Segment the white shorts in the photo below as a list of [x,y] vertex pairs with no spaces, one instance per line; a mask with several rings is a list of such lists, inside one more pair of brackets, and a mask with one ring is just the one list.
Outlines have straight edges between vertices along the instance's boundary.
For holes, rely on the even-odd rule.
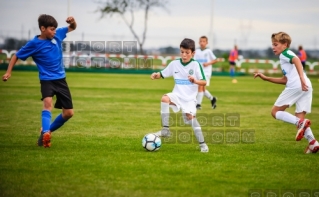
[[196,115],[196,100],[192,101],[185,101],[179,98],[176,94],[172,93],[168,93],[164,95],[166,95],[170,98],[171,102],[175,104],[176,105],[169,105],[175,113],[181,110],[182,110],[182,113],[186,114],[190,114],[194,116]]
[[207,74],[205,74],[206,82],[206,86],[209,86],[210,84],[211,75]]
[[313,89],[311,88],[308,89],[308,91],[302,91],[301,88],[297,88],[299,89],[284,89],[277,99],[274,105],[280,107],[280,106],[289,105],[290,108],[293,104],[296,104],[296,108],[295,112],[298,113],[305,111],[306,113],[310,113],[311,112],[312,98],[312,93]]

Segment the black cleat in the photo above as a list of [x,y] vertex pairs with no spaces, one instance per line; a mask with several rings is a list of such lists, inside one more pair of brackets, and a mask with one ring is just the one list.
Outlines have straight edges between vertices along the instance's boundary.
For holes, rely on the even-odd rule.
[[214,97],[213,98],[211,101],[212,108],[215,109],[217,107],[216,102],[217,104],[217,99],[218,98]]
[[201,105],[199,104],[197,104],[196,107],[197,110],[201,110]]

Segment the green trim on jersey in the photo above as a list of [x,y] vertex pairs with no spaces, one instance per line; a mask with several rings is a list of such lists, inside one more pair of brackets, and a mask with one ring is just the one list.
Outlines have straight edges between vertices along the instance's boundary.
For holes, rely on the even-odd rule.
[[206,81],[205,73],[204,75],[203,69],[201,65],[198,61],[194,60],[199,64],[200,69],[203,79],[200,80],[205,80]]
[[282,54],[286,57],[289,58],[289,61],[292,65],[292,59],[295,57],[293,56],[289,54],[288,55],[288,50],[290,49],[286,48],[281,54]]
[[186,66],[193,61],[195,61],[192,57],[189,62],[184,63],[182,62],[182,58],[180,58],[180,63],[184,66]]
[[164,78],[162,74],[162,71],[160,71],[160,74],[161,78],[165,79]]
[[205,49],[198,48],[202,51],[203,51],[207,49],[209,48],[203,48]]

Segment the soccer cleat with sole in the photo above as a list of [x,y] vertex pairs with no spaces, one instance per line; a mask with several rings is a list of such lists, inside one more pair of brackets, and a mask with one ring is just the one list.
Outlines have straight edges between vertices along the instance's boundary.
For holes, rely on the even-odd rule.
[[170,133],[169,128],[163,127],[162,130],[155,133],[154,134],[160,137],[170,137],[171,134]]
[[200,144],[200,146],[201,152],[205,153],[209,152],[209,149],[206,143],[202,143],[204,144]]
[[201,110],[201,105],[199,104],[197,104],[196,107],[197,110]]
[[43,132],[43,137],[42,141],[43,143],[43,147],[46,148],[48,147],[48,149],[51,145],[51,132],[49,131],[44,133]]
[[307,147],[304,152],[306,153],[304,154],[317,153],[319,150],[319,145],[318,141],[314,140],[312,140]]
[[213,98],[211,101],[212,108],[215,109],[217,107],[216,102],[217,104],[217,99],[218,98],[214,97]]
[[295,141],[300,141],[303,137],[306,130],[311,124],[310,120],[306,119],[302,120],[299,120],[297,128],[298,128],[298,129],[295,139],[297,140]]

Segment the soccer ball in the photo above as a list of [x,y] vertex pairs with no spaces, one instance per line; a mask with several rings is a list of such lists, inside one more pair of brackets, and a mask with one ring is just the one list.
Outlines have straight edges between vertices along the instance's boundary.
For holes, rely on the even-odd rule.
[[142,141],[142,145],[146,150],[151,151],[156,151],[160,149],[161,145],[161,141],[160,137],[154,134],[147,134],[143,137]]

